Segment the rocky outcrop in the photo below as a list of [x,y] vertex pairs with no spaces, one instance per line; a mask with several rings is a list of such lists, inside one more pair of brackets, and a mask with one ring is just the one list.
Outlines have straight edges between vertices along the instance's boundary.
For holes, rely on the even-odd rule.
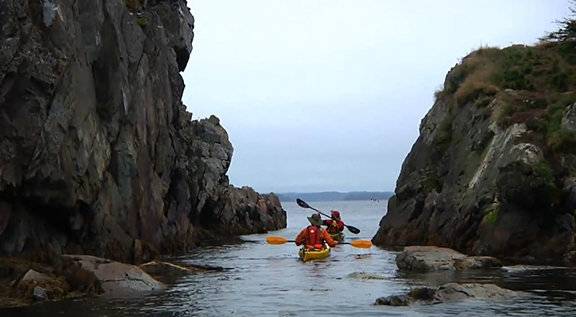
[[401,270],[424,273],[438,271],[451,271],[472,270],[477,271],[481,270],[486,271],[497,269],[501,269],[502,265],[501,261],[493,257],[485,256],[467,256],[456,251],[446,248],[440,248],[432,246],[411,246],[406,248],[396,256],[396,261],[397,267]]
[[[4,282],[7,275],[17,276],[7,285],[0,284],[0,306],[22,306],[30,304],[35,301],[55,301],[70,298],[89,295],[105,295],[109,298],[129,294],[165,289],[166,285],[150,275],[140,267],[93,256],[83,255],[64,255],[53,259],[54,261],[49,265],[19,260],[0,259],[0,268],[4,271],[12,269],[18,271],[14,274],[7,274],[0,277],[0,282]],[[142,267],[154,273],[155,277],[162,278],[183,274],[192,270],[163,262],[151,262]],[[174,274],[179,270],[181,274]]]
[[443,303],[456,302],[471,298],[495,301],[502,301],[511,300],[519,296],[519,293],[511,290],[501,288],[493,284],[486,284],[472,283],[468,284],[446,283],[436,288],[422,287],[418,287],[412,290],[407,295],[392,295],[376,299],[374,305],[397,306],[407,306],[414,303],[420,303],[439,304]]
[[576,205],[576,157],[573,152],[576,140],[572,127],[576,97],[574,82],[568,79],[576,73],[574,50],[566,47],[567,43],[546,43],[536,46],[514,46],[503,49],[483,47],[467,56],[448,73],[443,88],[436,93],[436,102],[420,123],[420,134],[403,164],[393,197],[389,200],[387,213],[380,222],[380,228],[372,240],[375,245],[384,247],[416,245],[433,245],[447,247],[468,254],[494,256],[503,260],[515,260],[536,264],[555,263],[576,264],[576,221],[574,212]]
[[192,47],[194,20],[184,0],[161,0],[139,1],[109,0],[81,1],[63,0],[26,2],[7,0],[2,3],[0,39],[0,254],[40,254],[39,250],[55,253],[92,254],[120,261],[139,261],[153,258],[155,254],[186,249],[207,233],[233,235],[279,229],[286,226],[286,215],[276,195],[260,195],[250,188],[234,188],[226,176],[233,152],[228,136],[216,116],[194,122],[181,101],[184,85],[180,72],[185,69]]

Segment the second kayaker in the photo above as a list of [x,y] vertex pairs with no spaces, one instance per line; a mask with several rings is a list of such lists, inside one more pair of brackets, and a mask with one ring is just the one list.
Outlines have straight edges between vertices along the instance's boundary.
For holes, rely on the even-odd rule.
[[340,212],[336,210],[331,210],[331,215],[332,219],[327,219],[323,220],[323,225],[327,226],[327,229],[328,233],[332,234],[336,234],[342,232],[344,229],[344,224],[341,218]]
[[310,217],[307,217],[311,224],[311,225],[303,229],[298,235],[295,240],[295,244],[299,246],[304,244],[308,250],[316,249],[324,249],[324,241],[331,247],[335,247],[337,244],[326,230],[321,227],[323,223],[321,218],[318,214],[314,214]]

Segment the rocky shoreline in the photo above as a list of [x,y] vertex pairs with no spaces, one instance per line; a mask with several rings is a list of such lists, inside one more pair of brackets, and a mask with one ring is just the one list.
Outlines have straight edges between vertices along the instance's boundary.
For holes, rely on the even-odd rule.
[[88,255],[65,255],[51,259],[50,264],[45,264],[13,258],[0,258],[0,272],[7,272],[16,278],[12,279],[8,278],[0,279],[0,307],[14,307],[27,306],[37,302],[63,300],[89,296],[103,296],[112,297],[132,293],[156,291],[165,289],[168,283],[179,277],[192,274],[202,274],[213,271],[224,271],[224,267],[198,266],[184,266],[156,260],[136,266]]
[[0,185],[0,292],[11,298],[30,300],[32,296],[59,299],[75,293],[101,293],[98,282],[106,289],[106,277],[99,276],[96,268],[80,268],[63,255],[96,256],[101,266],[132,272],[148,278],[132,265],[119,263],[141,264],[158,259],[160,255],[182,252],[221,239],[249,233],[262,233],[286,227],[286,213],[276,195],[259,193],[247,186],[239,188],[231,185],[227,175],[234,149],[218,116],[194,121],[181,100],[185,85],[180,74],[185,69],[192,50],[194,19],[185,0],[125,1],[79,1],[65,0],[34,5],[27,2],[6,0],[0,15],[3,25],[0,35]]

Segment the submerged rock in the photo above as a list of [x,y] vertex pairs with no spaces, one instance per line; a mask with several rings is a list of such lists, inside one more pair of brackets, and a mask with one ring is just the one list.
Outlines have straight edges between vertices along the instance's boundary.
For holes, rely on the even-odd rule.
[[501,268],[505,272],[509,272],[513,273],[517,272],[536,271],[567,271],[571,269],[569,267],[557,266],[535,265],[512,265],[510,266],[505,266]]
[[223,271],[230,270],[230,268],[226,268],[224,267],[211,265],[197,264],[186,264],[186,266],[188,266],[198,270],[205,271],[215,271],[219,272]]
[[153,276],[179,276],[191,274],[195,274],[195,271],[191,269],[174,264],[166,262],[158,261],[152,261],[139,266],[143,271]]
[[426,272],[448,270],[456,271],[463,270],[487,270],[500,269],[502,265],[501,261],[493,257],[485,256],[468,256],[451,249],[431,246],[411,246],[406,248],[396,256],[396,263],[399,269],[414,272]]
[[385,277],[375,274],[368,273],[364,272],[355,272],[348,274],[346,277],[348,278],[366,280],[382,280],[386,279]]
[[423,287],[419,287],[412,290],[407,294],[403,295],[393,295],[376,299],[374,305],[399,306],[406,306],[416,302],[422,302],[434,304],[459,301],[470,298],[492,300],[511,300],[518,296],[517,292],[501,288],[493,284],[485,284],[473,283],[469,284],[447,283],[435,288]]

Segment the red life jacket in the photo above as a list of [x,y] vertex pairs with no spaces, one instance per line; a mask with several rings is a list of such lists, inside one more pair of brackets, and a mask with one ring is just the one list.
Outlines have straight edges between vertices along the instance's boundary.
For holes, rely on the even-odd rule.
[[327,218],[326,223],[328,226],[327,231],[330,233],[338,233],[342,231],[344,226],[344,224],[342,221],[338,221],[330,219],[328,219]]
[[312,246],[315,248],[319,249],[323,248],[324,244],[324,240],[323,236],[321,232],[322,228],[317,226],[308,226],[307,229],[306,242],[305,242],[307,246]]

